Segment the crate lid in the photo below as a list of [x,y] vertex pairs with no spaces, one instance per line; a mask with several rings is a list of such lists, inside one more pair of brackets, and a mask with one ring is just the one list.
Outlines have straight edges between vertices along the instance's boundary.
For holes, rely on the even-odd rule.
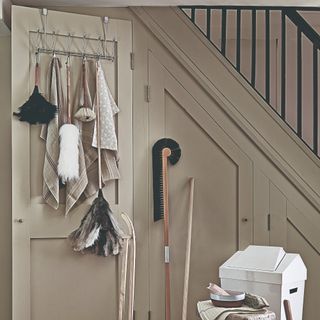
[[306,279],[306,268],[301,258],[298,254],[287,254],[282,247],[260,246],[252,246],[247,247],[244,251],[238,251],[221,266],[220,265],[219,272],[220,278],[238,279],[252,281],[272,283],[276,283],[278,284],[286,282],[298,281]]
[[227,262],[226,266],[238,268],[243,269],[255,270],[268,271],[275,271],[286,253],[282,247],[258,246],[250,245],[243,251],[239,251],[239,253],[231,257]]

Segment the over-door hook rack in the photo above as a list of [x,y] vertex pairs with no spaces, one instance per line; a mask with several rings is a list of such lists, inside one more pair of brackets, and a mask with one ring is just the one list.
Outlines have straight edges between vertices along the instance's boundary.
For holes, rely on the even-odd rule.
[[[70,48],[68,48],[68,51],[62,50],[58,50],[54,47],[50,48],[47,47],[47,43],[45,40],[45,47],[40,47],[41,39],[39,43],[35,49],[37,53],[53,54],[58,55],[66,56],[81,57],[81,58],[85,57],[89,59],[98,59],[112,61],[115,59],[114,55],[111,55],[103,53],[102,54],[82,52],[70,51]],[[101,43],[101,37],[97,38],[88,37],[87,35],[82,36],[84,37],[68,34],[63,34],[55,32],[50,33],[38,30],[37,31],[31,30],[30,33],[32,34],[36,34],[40,37],[45,36],[45,37],[49,36],[53,38],[55,44],[58,37],[59,38],[66,38],[70,45],[70,39],[75,39],[82,40],[86,42],[95,41]],[[102,40],[106,43],[110,43],[115,46],[118,42],[114,39],[115,40]]]

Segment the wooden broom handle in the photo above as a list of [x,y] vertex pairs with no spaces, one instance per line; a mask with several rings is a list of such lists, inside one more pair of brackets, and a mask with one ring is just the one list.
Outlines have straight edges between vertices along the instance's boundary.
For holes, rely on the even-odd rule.
[[284,300],[283,302],[285,311],[286,319],[287,320],[293,320],[292,312],[290,302],[289,300]]
[[70,124],[71,124],[72,120],[71,122],[71,75],[69,59],[70,59],[68,56],[66,65],[67,79],[67,123]]
[[102,188],[102,182],[101,163],[101,143],[100,124],[100,94],[98,77],[99,69],[99,63],[97,60],[96,65],[96,125],[97,130],[96,133],[97,139],[98,159],[98,171],[99,187],[100,191]]
[[86,91],[88,81],[87,76],[87,60],[85,59],[83,59],[82,66],[82,82],[83,100],[83,105],[84,107],[88,107],[89,105],[88,100],[87,89]]
[[171,150],[168,148],[164,148],[162,151],[162,170],[163,192],[163,200],[164,222],[164,235],[165,257],[166,261],[165,262],[165,320],[170,320],[171,316],[170,291],[170,279],[169,246],[169,207],[168,194],[169,196],[168,189],[168,158],[171,154]]
[[193,211],[194,195],[194,187],[195,179],[190,177],[189,182],[189,190],[190,188],[189,195],[188,217],[188,232],[186,249],[185,268],[184,282],[183,297],[182,318],[182,320],[187,320],[187,316],[188,294],[189,281],[190,267],[191,248],[192,226]]

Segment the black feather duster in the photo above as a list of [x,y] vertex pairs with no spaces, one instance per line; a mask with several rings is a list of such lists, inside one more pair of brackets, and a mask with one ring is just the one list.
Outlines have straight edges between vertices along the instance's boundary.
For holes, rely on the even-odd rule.
[[20,121],[24,121],[33,124],[48,124],[55,116],[57,112],[57,107],[49,102],[40,94],[38,85],[39,81],[39,65],[37,62],[35,72],[36,76],[35,77],[35,86],[32,94],[26,102],[19,108],[19,112],[14,112],[13,115],[18,117]]

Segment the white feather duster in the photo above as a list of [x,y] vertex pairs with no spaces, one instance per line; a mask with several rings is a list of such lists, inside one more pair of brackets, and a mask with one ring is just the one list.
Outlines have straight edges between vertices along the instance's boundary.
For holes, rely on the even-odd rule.
[[79,178],[79,129],[75,125],[71,124],[65,124],[59,129],[60,145],[60,151],[58,163],[58,176],[62,179],[63,184],[71,180]]

